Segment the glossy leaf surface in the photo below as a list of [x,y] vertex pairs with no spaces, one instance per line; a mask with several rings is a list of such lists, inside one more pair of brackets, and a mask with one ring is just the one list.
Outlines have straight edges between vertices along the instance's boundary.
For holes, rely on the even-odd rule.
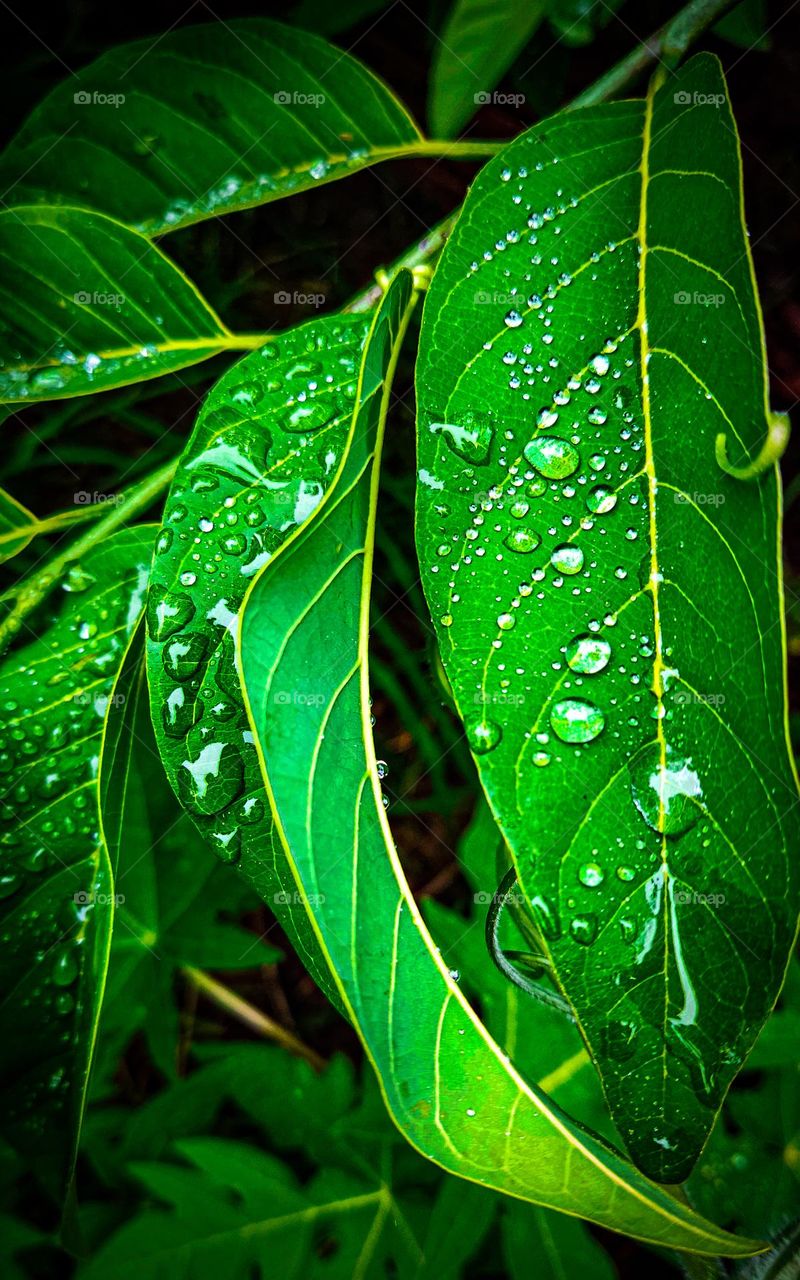
[[[273,846],[272,821],[237,673],[235,647],[240,607],[250,583],[283,543],[313,513],[336,474],[353,417],[366,411],[364,390],[359,391],[359,368],[364,361],[366,386],[380,383],[391,355],[391,333],[384,323],[372,330],[371,316],[327,316],[300,326],[235,366],[209,395],[173,483],[157,543],[148,608],[149,632],[148,659],[154,726],[168,777],[191,817],[221,858],[236,864],[289,929],[312,977],[337,1002],[338,997],[279,846]],[[321,696],[313,670],[273,694],[298,721]]]
[[[527,1085],[481,1024],[436,950],[407,885],[388,829],[372,740],[367,672],[368,606],[377,483],[373,462],[381,437],[380,376],[366,362],[364,392],[369,413],[356,422],[339,476],[316,516],[287,543],[253,585],[244,603],[239,651],[250,716],[277,825],[287,860],[344,1004],[378,1072],[390,1114],[412,1145],[447,1170],[483,1185],[579,1214],[635,1235],[712,1253],[748,1251],[748,1246],[707,1223],[641,1175],[611,1148],[576,1126],[535,1087]],[[401,324],[406,283],[400,276],[383,305],[387,323]],[[317,696],[300,710],[281,694],[305,686],[311,672]]]
[[38,522],[35,515],[4,490],[0,489],[0,563],[14,557],[28,545],[34,536]]
[[423,576],[443,658],[487,794],[512,852],[535,919],[599,1070],[615,1120],[639,1166],[660,1182],[683,1180],[697,1158],[725,1092],[778,994],[797,919],[796,784],[785,736],[777,468],[746,484],[723,472],[714,455],[722,432],[729,461],[740,468],[758,455],[768,428],[760,318],[740,209],[740,166],[735,128],[717,60],[701,54],[644,102],[630,101],[555,116],[513,143],[480,174],[442,259],[426,304],[418,368],[419,442],[418,540]]
[[3,777],[1,903],[3,936],[0,1028],[3,1044],[4,1136],[27,1156],[36,1160],[41,1175],[64,1183],[74,1157],[105,974],[114,904],[113,848],[103,835],[100,817],[99,765],[109,724],[124,713],[126,694],[117,677],[130,638],[142,613],[154,528],[145,526],[116,533],[71,568],[49,621],[45,618],[40,633],[6,655],[0,673],[0,696],[4,710],[0,767]]
[[243,19],[170,30],[158,40],[148,39],[118,47],[57,87],[25,123],[0,163],[4,189],[11,188],[15,203],[61,203],[97,209],[151,235],[265,202],[344,176],[413,146],[421,137],[411,118],[385,85],[355,59],[316,36],[268,20]]
[[179,370],[220,352],[248,345],[248,339],[234,338],[178,268],[144,237],[105,216],[76,209],[28,206],[0,211],[0,251],[5,263],[0,293],[0,400],[10,402],[55,399],[118,387]]

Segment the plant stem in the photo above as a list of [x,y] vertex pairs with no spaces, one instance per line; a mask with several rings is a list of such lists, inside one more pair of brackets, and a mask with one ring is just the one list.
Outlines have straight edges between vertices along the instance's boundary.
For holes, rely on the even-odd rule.
[[630,86],[652,63],[659,62],[670,68],[675,66],[705,29],[732,7],[735,0],[691,0],[688,4],[651,36],[569,103],[565,109],[570,110],[604,102]]
[[304,1058],[316,1070],[323,1070],[326,1064],[324,1059],[291,1032],[243,999],[205,972],[193,966],[183,966],[181,972],[201,991],[216,1004],[260,1035],[272,1040],[297,1056]]
[[[629,87],[656,60],[673,68],[708,26],[732,7],[736,0],[692,0],[656,32],[562,109],[567,110],[602,103]],[[460,208],[452,212],[392,263],[385,273],[389,278],[404,266],[411,269],[438,257],[458,218]],[[383,286],[375,282],[351,300],[343,309],[348,312],[360,312],[370,310],[382,296]],[[477,143],[469,145],[476,156],[479,148],[495,146],[494,151],[482,154],[497,154],[497,144]],[[441,148],[444,144],[429,144]]]

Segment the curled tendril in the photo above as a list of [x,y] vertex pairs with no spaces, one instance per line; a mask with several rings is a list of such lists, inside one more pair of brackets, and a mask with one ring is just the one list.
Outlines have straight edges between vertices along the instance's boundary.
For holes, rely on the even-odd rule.
[[748,481],[757,478],[775,464],[781,457],[786,447],[790,431],[790,423],[787,414],[769,412],[768,417],[768,431],[760,452],[750,463],[741,467],[734,467],[728,460],[725,433],[717,434],[715,445],[715,452],[717,463],[724,472],[737,480]]
[[559,994],[530,979],[517,968],[512,959],[537,973],[550,967],[546,957],[526,953],[504,952],[499,943],[499,929],[502,913],[518,881],[515,868],[511,868],[503,877],[494,895],[487,914],[485,932],[487,946],[492,959],[499,970],[513,983],[539,1002],[558,1010],[571,1022],[575,1021],[568,1002]]

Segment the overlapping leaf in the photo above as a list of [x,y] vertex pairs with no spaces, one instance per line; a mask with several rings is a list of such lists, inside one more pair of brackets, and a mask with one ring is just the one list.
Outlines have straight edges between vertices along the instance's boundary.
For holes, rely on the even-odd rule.
[[0,293],[0,400],[10,402],[55,399],[121,386],[173,372],[223,351],[251,346],[264,338],[234,338],[180,270],[142,236],[103,215],[45,205],[21,207],[0,211],[0,253],[5,263]]
[[[314,518],[290,539],[252,585],[243,607],[239,653],[249,713],[280,838],[301,900],[307,903],[321,954],[326,957],[344,1004],[380,1076],[387,1105],[399,1128],[416,1148],[450,1172],[521,1198],[570,1211],[634,1235],[708,1253],[748,1252],[752,1246],[717,1229],[642,1176],[609,1146],[576,1126],[540,1090],[527,1084],[483,1027],[435,948],[403,875],[385,817],[371,733],[367,671],[368,615],[377,479],[373,464],[387,403],[377,404],[382,375],[372,370],[367,390],[373,390],[370,414],[356,421],[338,479]],[[402,276],[386,299],[402,314]],[[286,693],[311,687],[315,695],[299,707]]]
[[355,59],[314,35],[259,18],[172,29],[157,40],[147,39],[113,49],[56,88],[25,123],[0,163],[4,191],[12,191],[14,203],[72,204],[104,212],[151,235],[272,200],[344,176],[395,154],[413,153],[421,134],[387,87]]
[[[391,356],[396,333],[381,311],[376,321],[367,316],[331,316],[308,322],[241,362],[222,379],[207,400],[172,486],[157,547],[148,606],[149,631],[148,658],[154,725],[168,777],[187,810],[219,856],[237,865],[287,925],[313,978],[337,1001],[338,997],[279,847],[273,848],[272,824],[236,669],[235,642],[240,607],[249,584],[289,535],[313,513],[336,473],[352,420],[370,410]],[[319,695],[312,672],[276,694],[298,718]]]
[[716,438],[724,433],[730,462],[743,468],[758,456],[768,428],[760,321],[740,209],[740,169],[736,134],[719,65],[702,54],[647,98],[554,117],[516,141],[480,175],[438,269],[427,303],[418,369],[419,447],[418,539],[424,579],[444,661],[488,797],[511,849],[538,927],[600,1071],[615,1120],[639,1165],[660,1181],[681,1180],[690,1171],[729,1084],[777,996],[796,924],[799,880],[791,841],[798,794],[785,736],[780,567],[775,554],[780,516],[776,468],[747,484],[722,471],[715,458]]
[[117,735],[116,717],[124,717],[126,693],[117,676],[128,642],[142,613],[154,528],[146,526],[117,533],[71,568],[51,622],[5,658],[0,676],[4,720],[0,761],[3,784],[0,890],[3,928],[1,1032],[3,1044],[4,1135],[27,1156],[35,1158],[41,1175],[63,1182],[74,1155],[104,981],[114,903],[113,848],[104,836],[100,818],[99,764],[106,735]]

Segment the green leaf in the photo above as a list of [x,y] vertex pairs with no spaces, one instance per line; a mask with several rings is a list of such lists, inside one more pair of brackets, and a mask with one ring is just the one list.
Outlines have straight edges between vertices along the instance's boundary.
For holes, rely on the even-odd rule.
[[237,338],[229,332],[179,269],[143,236],[102,215],[69,208],[27,206],[0,211],[0,254],[6,263],[0,301],[0,400],[10,402],[57,399],[123,386],[179,370],[218,353],[263,343],[263,336]]
[[[429,109],[432,131],[437,136],[450,136],[458,132],[481,105],[494,100],[493,90],[541,23],[547,10],[547,0],[512,0],[505,4],[490,0],[455,0],[435,49],[431,78]],[[507,101],[506,94],[500,100]]]
[[[438,954],[407,885],[388,828],[371,734],[367,673],[368,611],[377,485],[372,463],[379,448],[389,389],[353,428],[338,479],[314,518],[287,542],[252,585],[243,607],[238,651],[251,720],[285,856],[345,1005],[378,1074],[392,1118],[414,1148],[452,1173],[519,1197],[570,1210],[629,1234],[710,1253],[749,1252],[753,1247],[704,1222],[662,1189],[648,1182],[611,1148],[577,1127],[535,1087],[527,1084],[485,1030]],[[384,303],[384,315],[402,314],[408,285],[401,275]],[[299,707],[280,693],[307,687],[311,677],[316,697]]]
[[27,547],[35,535],[37,523],[36,516],[4,490],[0,488],[0,564],[11,559]]
[[444,662],[489,801],[510,848],[537,925],[601,1074],[614,1118],[638,1165],[660,1181],[682,1180],[697,1158],[731,1078],[741,1065],[779,991],[798,917],[797,859],[788,857],[798,793],[786,742],[777,469],[743,484],[717,466],[714,446],[721,432],[734,465],[757,456],[768,426],[760,318],[740,209],[741,177],[736,134],[718,62],[701,54],[648,98],[561,114],[515,141],[480,174],[440,263],[426,305],[418,370],[419,428],[418,542],[423,578]]
[[[148,662],[154,725],[168,778],[200,831],[223,860],[235,863],[288,928],[313,979],[337,1002],[338,997],[274,835],[258,760],[242,698],[235,657],[236,620],[247,589],[257,573],[295,529],[314,512],[336,473],[352,420],[364,412],[390,357],[387,325],[368,316],[333,315],[305,323],[233,367],[209,395],[175,477],[159,537],[148,604]],[[320,696],[313,670],[304,679],[276,693],[298,715]]]
[[584,1224],[568,1217],[510,1201],[503,1215],[503,1250],[509,1280],[529,1280],[531,1273],[531,1259],[536,1258],[536,1280],[571,1280],[579,1276],[591,1276],[593,1280],[614,1280],[616,1269],[600,1244],[593,1239]]
[[64,203],[96,209],[152,235],[212,217],[261,204],[333,180],[395,155],[414,154],[421,137],[413,121],[388,88],[357,60],[314,35],[264,19],[243,19],[184,28],[113,49],[54,89],[23,126],[0,164],[4,189],[11,189],[15,203]]
[[105,976],[114,903],[113,852],[103,835],[99,811],[98,766],[108,728],[126,698],[125,683],[116,677],[142,609],[154,530],[145,526],[119,532],[89,553],[63,583],[64,591],[51,619],[24,645],[7,654],[0,672],[0,693],[5,715],[0,767],[3,777],[1,892],[4,942],[0,979],[4,996],[0,1018],[5,1137],[36,1165],[42,1177],[64,1184],[74,1159]]

